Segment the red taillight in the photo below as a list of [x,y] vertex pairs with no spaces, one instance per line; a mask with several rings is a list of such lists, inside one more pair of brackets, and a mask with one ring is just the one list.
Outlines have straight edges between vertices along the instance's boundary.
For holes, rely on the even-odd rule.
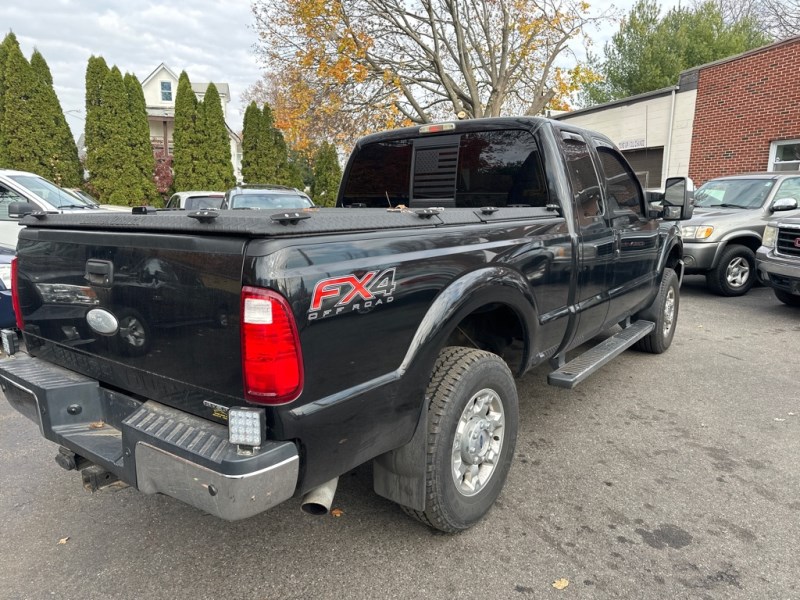
[[11,276],[12,298],[12,304],[16,319],[16,322],[18,329],[23,330],[24,326],[24,322],[20,306],[19,295],[18,266],[18,257],[12,257],[11,266]]
[[242,358],[245,399],[253,403],[275,405],[291,402],[299,396],[303,387],[303,361],[296,324],[290,307],[285,298],[270,290],[243,286],[241,298],[241,320]]

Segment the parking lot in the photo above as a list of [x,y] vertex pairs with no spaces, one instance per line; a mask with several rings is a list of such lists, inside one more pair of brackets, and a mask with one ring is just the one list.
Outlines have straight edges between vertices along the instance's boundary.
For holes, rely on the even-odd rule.
[[[505,598],[754,598],[787,599],[800,597],[800,473],[800,380],[800,311],[780,304],[768,288],[758,287],[742,298],[720,298],[707,293],[702,277],[688,277],[684,283],[678,328],[672,348],[660,357],[628,351],[572,392],[546,386],[544,367],[519,380],[521,420],[516,458],[503,494],[486,519],[469,531],[455,536],[437,534],[406,517],[395,505],[373,494],[368,464],[341,478],[334,504],[341,516],[313,517],[301,513],[297,498],[251,520],[224,523],[168,497],[147,496],[130,489],[92,494],[83,491],[78,476],[55,465],[56,446],[41,439],[34,425],[2,402],[0,408],[0,596],[4,598]],[[568,584],[560,591],[551,585],[562,578]]]

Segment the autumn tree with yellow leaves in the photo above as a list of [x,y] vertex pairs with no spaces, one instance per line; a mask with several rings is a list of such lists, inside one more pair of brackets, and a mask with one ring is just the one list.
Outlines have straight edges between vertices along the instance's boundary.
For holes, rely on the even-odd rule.
[[291,145],[301,150],[323,140],[346,143],[365,131],[447,119],[539,114],[545,108],[565,108],[568,96],[593,75],[580,65],[565,70],[558,61],[570,53],[570,42],[584,36],[584,27],[607,16],[591,16],[587,2],[577,0],[256,0],[253,7],[259,39],[258,52],[267,68],[263,81],[250,89],[250,96],[269,101],[276,113],[276,126],[285,132]]

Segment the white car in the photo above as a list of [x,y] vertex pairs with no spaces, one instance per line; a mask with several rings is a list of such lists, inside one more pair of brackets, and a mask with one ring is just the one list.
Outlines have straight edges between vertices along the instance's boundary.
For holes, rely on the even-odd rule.
[[37,210],[63,212],[88,210],[87,205],[50,181],[35,174],[29,172],[5,169],[0,169],[0,244],[16,247],[19,230],[18,220],[9,217],[8,210],[10,204],[19,202],[32,204]]
[[179,209],[192,210],[207,209],[211,208],[216,209],[220,209],[225,196],[224,192],[210,191],[184,191],[173,194],[168,201],[166,205],[166,209]]

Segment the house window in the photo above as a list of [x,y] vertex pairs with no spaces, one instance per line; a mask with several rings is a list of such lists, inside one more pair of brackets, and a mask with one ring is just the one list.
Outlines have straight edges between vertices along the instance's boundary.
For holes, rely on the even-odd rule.
[[165,102],[172,102],[172,85],[170,81],[160,81],[161,91],[161,100]]
[[800,171],[800,139],[786,140],[772,142],[770,148],[769,171]]

